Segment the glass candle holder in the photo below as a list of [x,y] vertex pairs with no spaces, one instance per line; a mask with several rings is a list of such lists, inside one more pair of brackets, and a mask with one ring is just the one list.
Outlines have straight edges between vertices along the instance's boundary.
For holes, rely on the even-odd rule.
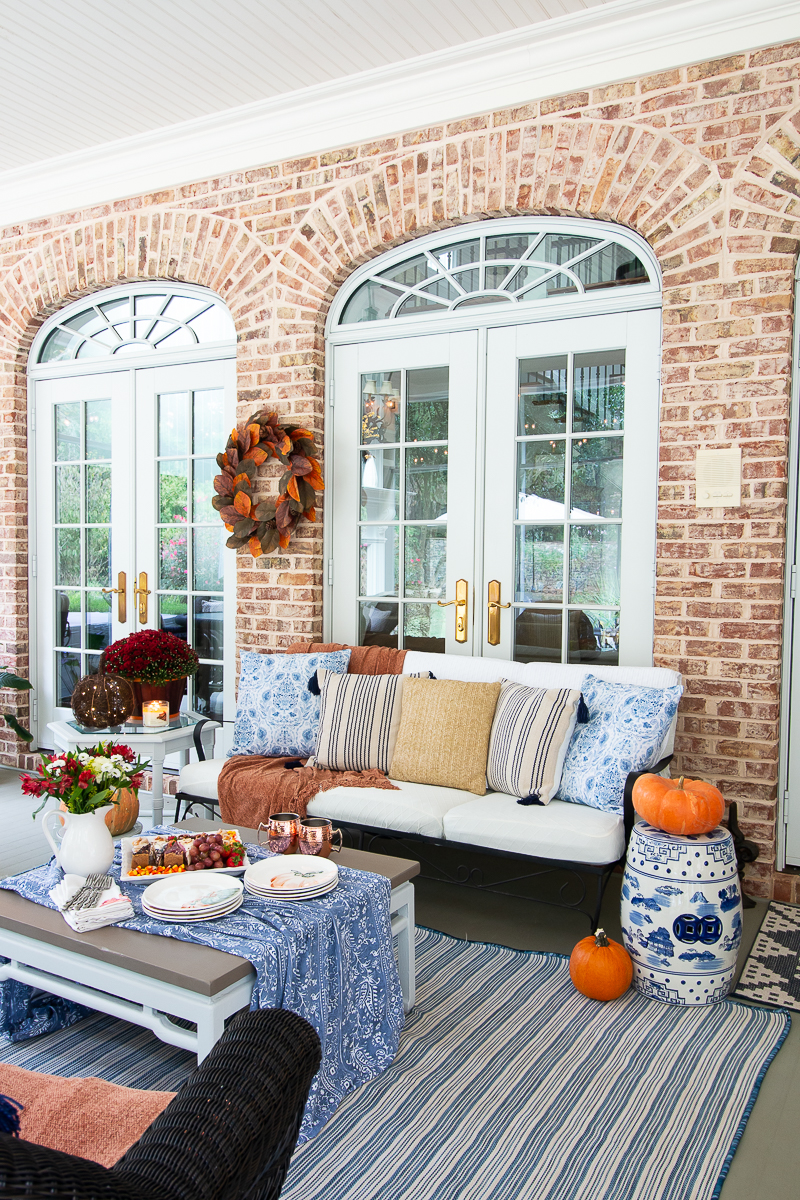
[[142,707],[143,723],[144,727],[161,728],[167,728],[169,724],[169,701],[153,700],[144,703]]

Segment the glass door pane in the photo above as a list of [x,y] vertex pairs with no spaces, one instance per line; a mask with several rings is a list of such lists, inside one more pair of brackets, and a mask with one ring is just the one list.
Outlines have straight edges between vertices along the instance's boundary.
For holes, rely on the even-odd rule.
[[361,498],[359,598],[359,644],[443,652],[445,647],[445,611],[437,603],[446,593],[447,537],[449,370],[448,366],[389,372],[370,372],[361,375]]
[[143,461],[148,452],[154,464],[151,483],[141,476],[137,570],[147,570],[151,592],[147,625],[162,628],[187,641],[198,653],[201,667],[189,683],[185,706],[196,713],[223,720],[227,679],[223,666],[226,647],[233,649],[231,591],[235,585],[236,557],[224,546],[228,535],[211,502],[216,454],[223,448],[233,419],[229,363],[213,362],[137,373],[138,455]]
[[[474,555],[475,405],[477,390],[477,336],[470,333],[339,348],[335,351],[336,419],[334,423],[336,499],[330,571],[337,578],[333,593],[333,636],[342,641],[434,652],[461,650],[471,644],[472,624],[468,613],[468,642],[455,642],[455,609],[441,606],[455,597],[455,581],[461,577],[472,583]],[[458,396],[457,417],[450,401]]]
[[[492,414],[493,440],[487,436],[484,547],[484,576],[501,582],[501,600],[513,607],[501,615],[501,640],[496,646],[485,641],[483,653],[522,662],[572,662],[588,666],[649,660],[652,650],[652,579],[642,580],[641,561],[654,562],[657,393],[658,314],[646,311],[491,330],[488,335],[487,415]],[[635,452],[623,458],[630,431]]]
[[129,571],[128,560],[131,541],[131,415],[125,375],[112,373],[35,384],[37,476],[36,498],[38,521],[36,565],[37,649],[39,654],[37,688],[41,729],[51,719],[71,717],[70,700],[77,680],[96,671],[102,650],[114,640],[130,632],[130,594],[126,622],[120,623],[118,597],[107,589],[116,588],[119,571]]
[[[514,660],[618,664],[620,584],[620,540],[625,374],[625,349],[520,359],[518,363],[517,508],[515,549]],[[533,600],[552,607],[532,611],[522,605]],[[598,611],[587,611],[589,605],[605,606]]]

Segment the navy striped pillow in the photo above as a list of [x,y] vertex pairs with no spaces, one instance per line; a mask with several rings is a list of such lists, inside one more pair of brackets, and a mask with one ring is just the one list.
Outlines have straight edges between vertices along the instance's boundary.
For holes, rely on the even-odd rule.
[[[320,690],[320,718],[317,735],[314,762],[320,768],[343,771],[361,771],[376,768],[388,773],[399,729],[404,675],[383,675],[377,676],[336,674],[321,668],[317,673]],[[429,671],[413,677],[430,678]]]
[[547,804],[558,789],[565,756],[576,722],[581,691],[566,689],[537,689],[503,680],[491,730],[487,768],[487,781],[491,790],[517,796],[523,804]]

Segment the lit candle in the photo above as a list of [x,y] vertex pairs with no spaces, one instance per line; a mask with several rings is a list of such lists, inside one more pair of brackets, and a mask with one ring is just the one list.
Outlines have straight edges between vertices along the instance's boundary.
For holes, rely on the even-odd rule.
[[169,703],[165,701],[154,700],[143,704],[143,725],[147,727],[166,727],[169,723]]

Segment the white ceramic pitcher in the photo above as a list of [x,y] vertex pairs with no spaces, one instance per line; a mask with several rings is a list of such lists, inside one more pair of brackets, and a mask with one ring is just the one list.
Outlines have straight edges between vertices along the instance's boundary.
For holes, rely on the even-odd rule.
[[[105,815],[113,809],[114,805],[104,805],[89,813],[79,814],[56,810],[45,813],[42,823],[43,830],[55,854],[57,863],[65,873],[86,876],[93,873],[105,873],[113,862],[115,850],[114,843],[105,821]],[[59,822],[62,832],[58,842],[49,827],[54,819]]]

